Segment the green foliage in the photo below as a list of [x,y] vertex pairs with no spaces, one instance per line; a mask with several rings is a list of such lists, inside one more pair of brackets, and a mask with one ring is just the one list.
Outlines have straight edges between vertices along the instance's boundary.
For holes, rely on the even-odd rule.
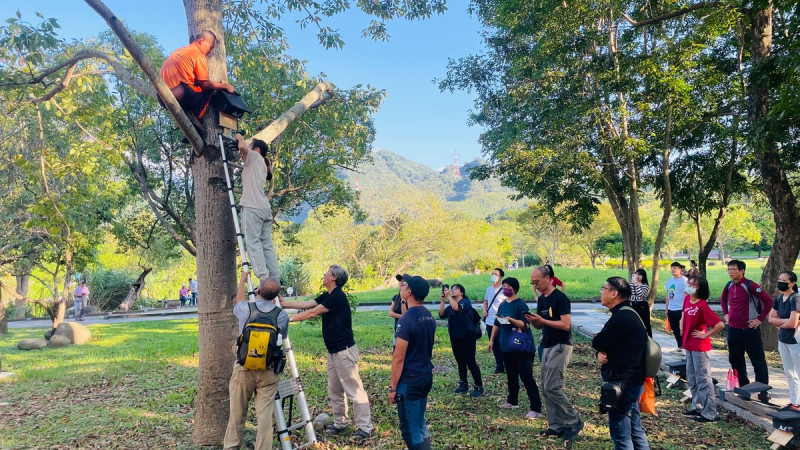
[[295,258],[290,257],[288,258],[283,258],[280,262],[281,284],[284,288],[289,287],[293,287],[294,291],[292,295],[304,295],[308,293],[311,280],[309,274],[301,261]]
[[101,268],[86,273],[87,284],[91,293],[90,298],[90,303],[96,306],[102,311],[109,311],[116,310],[127,295],[130,289],[130,284],[137,278],[130,270],[110,269]]

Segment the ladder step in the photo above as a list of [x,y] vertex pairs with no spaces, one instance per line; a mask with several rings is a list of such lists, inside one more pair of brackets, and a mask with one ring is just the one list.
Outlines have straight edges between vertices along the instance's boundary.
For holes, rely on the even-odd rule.
[[236,194],[242,195],[242,191],[240,190],[234,189],[230,189]]
[[287,398],[302,391],[302,386],[299,378],[291,378],[280,381],[279,384],[278,391],[276,395],[276,399],[281,399]]
[[236,163],[232,162],[228,162],[228,165],[239,169],[243,169],[244,166],[241,164]]

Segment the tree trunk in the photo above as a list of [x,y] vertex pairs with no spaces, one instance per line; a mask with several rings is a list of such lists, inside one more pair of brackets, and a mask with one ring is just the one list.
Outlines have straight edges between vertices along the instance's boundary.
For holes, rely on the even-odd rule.
[[[748,94],[748,118],[755,141],[753,147],[759,159],[760,172],[765,192],[772,210],[776,226],[776,234],[771,253],[762,273],[761,284],[765,292],[774,293],[776,286],[776,281],[780,272],[793,269],[800,250],[800,234],[796,228],[800,220],[800,209],[781,162],[778,147],[766,121],[770,108],[769,69],[772,39],[772,17],[773,11],[772,0],[767,0],[762,9],[752,10],[750,18],[752,45],[751,52],[754,68],[750,76]],[[774,351],[777,347],[777,334],[773,326],[761,326],[765,349]]]
[[[663,208],[662,217],[654,244],[653,251],[652,282],[652,286],[658,286],[659,279],[660,259],[661,247],[664,239],[672,208],[671,184],[669,176],[669,161],[671,146],[671,136],[673,107],[669,105],[667,112],[664,141],[664,145],[662,153],[662,175],[664,183]],[[654,303],[657,289],[652,289],[648,296],[648,301],[651,307]]]
[[132,306],[137,299],[139,294],[145,286],[145,278],[152,270],[152,268],[144,268],[144,269],[135,282],[130,285],[129,292],[124,301],[120,304],[119,309],[122,311],[128,311]]
[[2,289],[0,289],[0,334],[8,334],[8,319],[6,314],[7,308],[6,310],[6,305],[3,299],[2,293]]
[[14,299],[15,311],[15,319],[24,319],[26,315],[27,300],[27,296],[29,288],[30,278],[30,266],[23,268],[24,272],[23,274],[15,276],[16,282],[16,292],[20,297]]
[[[197,256],[199,333],[199,351],[198,388],[195,400],[195,408],[193,441],[201,446],[219,444],[224,437],[229,411],[228,387],[234,360],[234,344],[237,332],[235,319],[232,313],[232,305],[237,285],[236,270],[236,241],[230,208],[220,206],[229,204],[223,168],[220,158],[220,150],[217,146],[206,145],[201,156],[193,157],[191,163],[194,179],[196,218],[195,224]],[[209,55],[209,78],[220,82],[227,79],[221,0],[184,0],[190,37],[205,29],[213,30],[219,39],[214,51]],[[217,113],[210,107],[203,120],[211,143],[215,143],[220,130],[214,120]]]

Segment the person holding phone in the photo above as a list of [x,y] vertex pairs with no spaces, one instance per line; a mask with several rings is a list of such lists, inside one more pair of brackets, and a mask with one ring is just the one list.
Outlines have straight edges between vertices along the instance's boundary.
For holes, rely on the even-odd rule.
[[542,405],[537,384],[532,374],[533,368],[535,346],[531,345],[530,351],[512,351],[509,344],[509,340],[513,329],[528,335],[529,339],[533,342],[532,334],[525,316],[529,309],[525,301],[517,297],[520,284],[516,278],[510,277],[502,280],[503,293],[506,297],[505,301],[500,305],[496,316],[496,320],[488,348],[492,351],[495,336],[499,334],[499,343],[503,352],[503,356],[509,391],[506,402],[499,407],[506,409],[513,409],[518,407],[519,382],[522,381],[529,398],[529,410],[525,416],[528,419],[534,420],[540,417]]
[[469,385],[467,381],[467,367],[472,375],[474,385],[469,397],[481,397],[484,393],[481,372],[476,360],[476,345],[477,337],[473,321],[473,308],[470,300],[466,297],[464,287],[459,284],[454,284],[450,290],[444,285],[442,289],[439,310],[439,317],[448,320],[448,329],[453,355],[457,363],[459,380],[455,393],[465,393],[469,391]]

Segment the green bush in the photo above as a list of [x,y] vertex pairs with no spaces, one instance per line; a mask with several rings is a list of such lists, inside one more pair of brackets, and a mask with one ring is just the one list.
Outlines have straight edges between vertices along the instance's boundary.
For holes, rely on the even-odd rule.
[[100,311],[111,311],[117,309],[122,302],[126,297],[130,289],[130,285],[137,277],[129,271],[114,269],[99,269],[87,274],[87,283],[90,290],[90,304],[95,305]]
[[310,284],[310,276],[301,261],[293,257],[289,257],[281,261],[280,265],[281,281],[281,285],[285,287],[293,286],[294,290],[293,295],[303,295],[309,292]]

